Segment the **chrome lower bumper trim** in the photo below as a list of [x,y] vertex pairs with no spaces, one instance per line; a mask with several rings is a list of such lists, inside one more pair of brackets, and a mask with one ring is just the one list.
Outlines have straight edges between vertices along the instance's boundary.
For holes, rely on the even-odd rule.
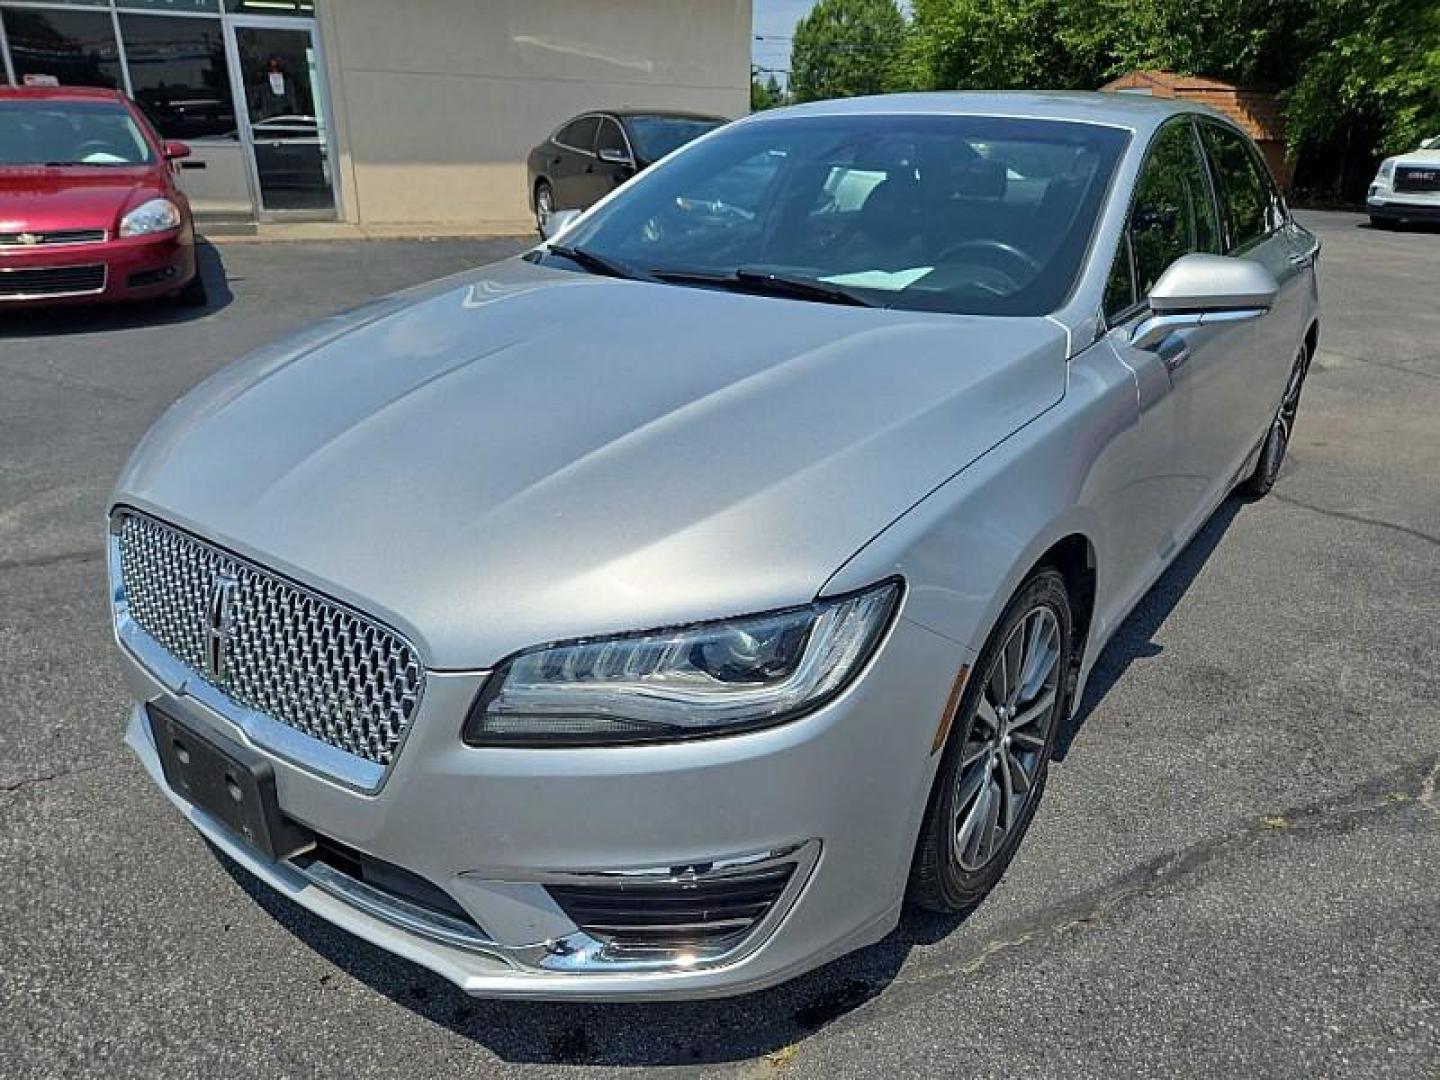
[[[697,950],[619,949],[578,929],[569,934],[524,946],[506,945],[487,938],[478,927],[421,906],[367,884],[316,860],[303,865],[293,860],[286,864],[309,882],[368,915],[422,938],[503,961],[518,972],[567,974],[606,973],[660,973],[699,970],[733,964],[754,952],[765,942],[790,910],[818,860],[820,841],[813,840],[776,849],[716,861],[701,866],[526,875],[525,884],[649,882],[682,883],[736,878],[785,864],[795,867],[786,887],[769,910],[740,942],[710,955]],[[483,881],[514,881],[520,874],[498,876],[474,870],[461,876]]]

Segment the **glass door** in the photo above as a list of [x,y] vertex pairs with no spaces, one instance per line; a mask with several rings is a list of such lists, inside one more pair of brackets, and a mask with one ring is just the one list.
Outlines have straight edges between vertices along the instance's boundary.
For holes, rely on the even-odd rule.
[[230,26],[244,98],[248,137],[263,209],[267,211],[304,212],[331,217],[335,207],[334,187],[324,103],[323,76],[313,30],[292,25],[236,24]]

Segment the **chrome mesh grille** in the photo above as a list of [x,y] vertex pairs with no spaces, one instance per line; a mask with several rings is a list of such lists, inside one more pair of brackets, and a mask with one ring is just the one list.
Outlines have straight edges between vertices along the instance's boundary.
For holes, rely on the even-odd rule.
[[[415,649],[399,635],[353,611],[187,534],[146,516],[128,512],[120,517],[118,540],[122,581],[131,619],[175,658],[237,703],[360,758],[388,767],[417,709],[425,674]],[[211,658],[212,594],[217,579],[233,578],[226,621],[226,646],[219,666]]]

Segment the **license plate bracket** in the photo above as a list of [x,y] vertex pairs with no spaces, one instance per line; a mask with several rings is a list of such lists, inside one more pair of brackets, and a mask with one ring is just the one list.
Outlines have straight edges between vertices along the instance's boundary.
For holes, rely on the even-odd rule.
[[279,805],[274,767],[264,756],[196,723],[185,721],[151,703],[146,710],[167,785],[184,799],[211,815],[252,849],[275,861],[287,859],[314,846],[314,834],[285,817]]

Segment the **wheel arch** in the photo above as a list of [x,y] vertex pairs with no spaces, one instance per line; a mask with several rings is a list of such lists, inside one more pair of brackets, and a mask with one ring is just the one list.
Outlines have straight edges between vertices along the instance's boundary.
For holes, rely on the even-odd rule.
[[547,174],[541,173],[536,175],[530,186],[530,205],[532,212],[538,210],[538,196],[539,190],[542,185],[549,187],[553,194],[554,188],[554,182]]

